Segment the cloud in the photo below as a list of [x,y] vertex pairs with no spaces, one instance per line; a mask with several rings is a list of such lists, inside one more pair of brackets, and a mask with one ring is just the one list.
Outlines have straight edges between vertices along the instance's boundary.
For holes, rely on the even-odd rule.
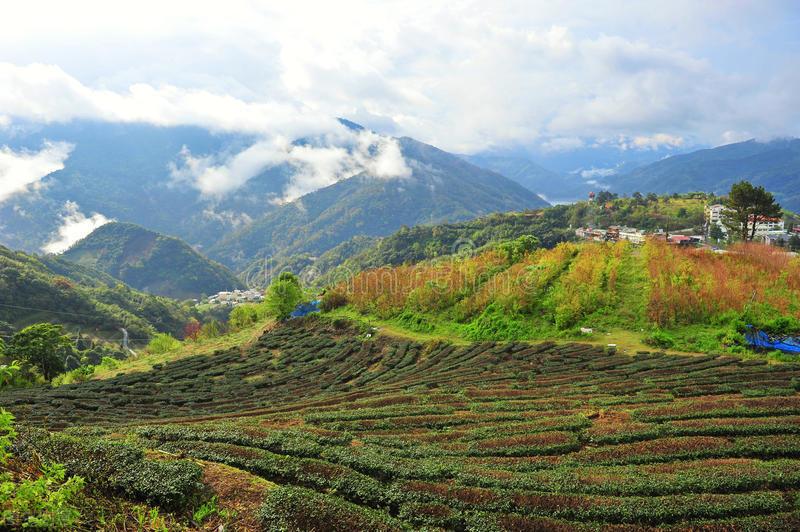
[[[65,3],[53,3],[46,9],[17,1],[0,20],[0,46],[8,63],[0,64],[0,116],[48,122],[82,118],[167,125],[194,124],[220,131],[241,131],[292,138],[331,133],[335,128],[330,117],[347,116],[379,131],[411,136],[461,154],[508,144],[568,148],[598,138],[653,138],[661,133],[690,142],[718,143],[729,132],[746,132],[757,137],[800,134],[800,94],[798,90],[800,43],[795,37],[798,8],[794,2],[559,2],[510,0],[488,4],[470,1],[435,2],[415,0],[267,3],[232,0],[223,7],[216,3],[143,0],[134,9],[93,2],[91,17]],[[148,14],[156,10],[162,15],[157,24]]]
[[28,192],[39,187],[41,179],[51,173],[64,168],[64,162],[68,157],[74,146],[65,142],[45,142],[40,150],[36,152],[25,150],[15,151],[7,146],[0,147],[0,203],[14,195]]
[[580,171],[580,176],[585,179],[587,179],[587,183],[593,184],[597,185],[597,181],[592,178],[599,177],[606,177],[617,174],[617,169],[613,168],[593,168],[586,170]]
[[335,134],[328,134],[300,143],[289,142],[285,137],[275,137],[263,138],[236,154],[195,156],[185,147],[180,153],[181,164],[172,164],[170,170],[173,180],[188,183],[207,197],[221,197],[239,188],[252,178],[269,169],[281,165],[287,165],[294,170],[278,202],[292,201],[308,193],[361,173],[380,179],[411,177],[411,171],[404,160],[397,140],[365,130],[355,132],[348,129],[341,129]]
[[61,224],[58,228],[52,239],[40,249],[47,253],[61,253],[65,251],[75,243],[88,235],[97,228],[112,221],[99,213],[94,213],[88,218],[81,212],[77,203],[68,200],[64,205],[61,217]]
[[629,142],[621,143],[621,146],[625,149],[647,149],[656,150],[663,147],[676,148],[683,146],[685,141],[682,136],[676,136],[662,133],[658,133],[651,136],[639,136],[635,137]]

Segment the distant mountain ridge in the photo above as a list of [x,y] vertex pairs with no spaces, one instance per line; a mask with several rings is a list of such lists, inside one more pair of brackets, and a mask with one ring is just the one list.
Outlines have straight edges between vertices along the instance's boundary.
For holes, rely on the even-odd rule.
[[508,155],[478,154],[464,157],[467,161],[478,166],[498,173],[522,185],[552,202],[570,202],[586,198],[588,192],[597,188],[574,174],[561,174],[547,169],[525,157]]
[[257,259],[302,254],[318,255],[356,236],[385,236],[404,226],[464,220],[495,212],[516,211],[546,207],[548,203],[531,191],[504,176],[471,164],[454,155],[410,138],[398,138],[403,155],[413,174],[408,178],[381,179],[361,174],[316,191],[270,212],[246,227],[233,233],[208,250],[209,256],[239,271],[246,269]]
[[225,267],[203,256],[179,239],[148,230],[135,224],[112,222],[98,228],[63,253],[63,259],[85,266],[94,268],[123,281],[133,287],[146,292],[181,299],[190,298],[225,290],[243,288],[242,282]]
[[673,156],[639,168],[627,174],[611,179],[613,191],[629,193],[636,191],[662,193],[686,192],[698,190],[720,194],[727,193],[733,183],[745,179],[774,193],[783,207],[793,211],[800,211],[800,139],[779,139],[766,142],[750,140]]

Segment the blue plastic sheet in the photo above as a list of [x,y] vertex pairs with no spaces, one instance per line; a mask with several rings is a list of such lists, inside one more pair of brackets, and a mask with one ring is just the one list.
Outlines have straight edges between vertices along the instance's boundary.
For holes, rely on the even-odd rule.
[[296,318],[303,317],[315,312],[320,312],[320,300],[315,300],[311,302],[303,303],[299,304],[295,309],[290,315],[291,318]]
[[759,348],[773,350],[778,350],[789,353],[795,353],[800,354],[800,338],[796,337],[771,337],[763,331],[757,329],[751,325],[747,325],[748,331],[745,335],[747,342],[752,346]]

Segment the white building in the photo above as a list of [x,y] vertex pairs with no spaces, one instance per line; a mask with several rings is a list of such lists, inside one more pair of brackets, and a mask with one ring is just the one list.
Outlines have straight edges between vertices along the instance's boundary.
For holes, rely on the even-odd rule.
[[[762,240],[769,236],[777,234],[775,233],[785,232],[784,222],[781,218],[777,218],[758,216],[756,223],[756,228],[754,236],[755,239]],[[728,231],[723,222],[723,216],[727,208],[721,204],[708,205],[705,210],[706,220],[706,225],[708,230],[715,225],[719,227],[727,237]],[[753,221],[751,216],[750,223]]]
[[646,240],[646,233],[643,231],[635,228],[625,227],[621,227],[619,230],[619,239],[629,241],[634,244],[644,244]]
[[252,302],[259,302],[263,300],[264,296],[260,291],[251,289],[247,290],[241,290],[237,289],[233,291],[222,291],[208,298],[208,302],[211,304],[219,304],[232,306],[243,303]]

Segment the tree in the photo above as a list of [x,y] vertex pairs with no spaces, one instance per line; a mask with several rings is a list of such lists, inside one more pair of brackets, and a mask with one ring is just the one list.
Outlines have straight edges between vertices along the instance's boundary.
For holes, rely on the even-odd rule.
[[196,341],[200,334],[201,329],[201,325],[197,319],[192,318],[184,327],[184,338]]
[[72,344],[70,338],[64,334],[63,328],[59,325],[47,323],[36,323],[14,334],[11,341],[11,354],[29,363],[38,369],[44,378],[49,381],[56,375],[64,371],[64,362],[67,356],[73,353]]
[[800,235],[796,234],[794,234],[789,238],[788,242],[788,246],[791,251],[800,251]]
[[289,317],[291,313],[303,299],[303,291],[299,280],[297,276],[290,272],[282,272],[277,278],[273,280],[266,292],[265,301],[265,305],[269,313],[279,319],[283,320]]
[[709,232],[709,237],[717,242],[725,238],[725,234],[721,227],[715,223],[710,226]]
[[728,229],[730,235],[739,235],[743,241],[749,241],[754,238],[757,226],[759,220],[765,218],[773,218],[782,216],[782,211],[780,205],[776,203],[773,195],[760,186],[756,187],[746,181],[741,181],[732,186],[727,199],[723,202],[726,208],[722,215],[723,223]]

